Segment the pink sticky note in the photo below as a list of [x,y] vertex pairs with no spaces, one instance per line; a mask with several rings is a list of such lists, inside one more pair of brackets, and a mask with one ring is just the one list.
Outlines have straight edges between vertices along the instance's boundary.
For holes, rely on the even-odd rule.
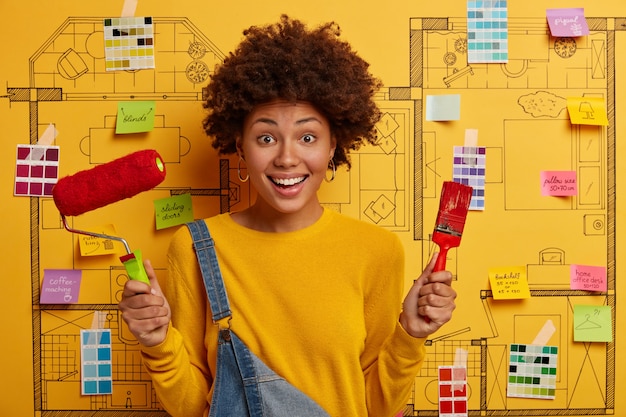
[[577,37],[587,35],[589,34],[589,29],[584,14],[584,8],[564,8],[560,9],[547,9],[547,18],[552,37]]
[[570,268],[571,289],[580,290],[605,292],[607,289],[607,272],[605,267],[595,266],[577,265],[573,264]]
[[43,281],[40,296],[40,304],[68,304],[77,303],[78,299],[82,275],[82,270],[65,270],[45,269]]
[[541,171],[541,191],[543,196],[573,196],[577,195],[578,188],[577,185],[576,171]]

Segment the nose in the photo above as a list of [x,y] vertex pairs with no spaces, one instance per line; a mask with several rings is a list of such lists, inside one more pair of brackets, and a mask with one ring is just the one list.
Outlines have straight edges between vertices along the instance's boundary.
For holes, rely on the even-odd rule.
[[294,166],[298,164],[299,158],[298,154],[297,145],[292,141],[287,140],[281,142],[278,148],[278,152],[274,161],[275,166],[284,167]]

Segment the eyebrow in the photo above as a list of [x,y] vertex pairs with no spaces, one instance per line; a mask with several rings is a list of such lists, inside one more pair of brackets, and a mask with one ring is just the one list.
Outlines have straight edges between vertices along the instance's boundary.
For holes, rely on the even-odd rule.
[[[317,118],[313,116],[302,119],[298,120],[297,120],[295,124],[298,125],[302,125],[311,122],[316,122],[322,125],[322,121]],[[278,124],[275,120],[268,118],[262,117],[260,118],[255,120],[252,124],[253,125],[259,123],[263,123],[267,124],[274,125],[274,126]]]

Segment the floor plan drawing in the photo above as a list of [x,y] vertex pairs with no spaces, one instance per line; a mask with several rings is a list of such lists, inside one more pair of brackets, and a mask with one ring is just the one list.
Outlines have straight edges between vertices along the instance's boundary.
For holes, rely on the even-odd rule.
[[[407,84],[387,85],[375,96],[384,115],[377,127],[379,140],[352,153],[352,170],[339,172],[333,184],[324,184],[320,196],[325,206],[398,233],[405,247],[408,271],[421,271],[437,248],[431,241],[442,183],[453,176],[454,147],[463,146],[466,129],[478,130],[478,146],[485,148],[484,210],[470,211],[461,247],[449,252],[447,266],[453,273],[458,299],[454,319],[427,342],[426,359],[402,416],[438,416],[438,366],[451,366],[464,351],[469,416],[556,416],[617,415],[616,342],[574,342],[574,311],[576,305],[609,306],[617,318],[616,262],[617,209],[616,204],[616,51],[625,45],[618,33],[626,31],[626,17],[589,17],[590,35],[573,38],[552,37],[545,18],[508,16],[508,60],[496,63],[470,63],[467,19],[461,15],[452,17],[406,17],[406,38],[391,40],[408,45]],[[30,135],[14,142],[35,144],[51,123],[59,132],[54,144],[60,148],[59,169],[66,176],[146,147],[157,149],[167,165],[167,178],[156,189],[70,219],[72,227],[85,230],[114,222],[116,231],[150,256],[160,279],[167,279],[165,254],[173,229],[154,230],[153,200],[191,193],[196,219],[246,207],[254,197],[249,185],[237,180],[237,159],[218,156],[205,136],[201,126],[203,90],[215,66],[228,56],[210,34],[218,28],[200,27],[193,18],[155,15],[149,19],[154,45],[153,68],[110,70],[105,58],[107,16],[72,16],[60,21],[52,33],[33,32],[41,45],[28,56],[28,85],[0,79],[0,104]],[[127,329],[116,306],[128,275],[116,256],[81,256],[75,236],[65,230],[52,198],[29,197],[31,317],[23,324],[32,326],[33,406],[36,417],[166,416],[140,360],[139,345]],[[559,348],[552,353],[555,389],[543,399],[509,395],[511,346],[528,346],[549,328],[551,332],[545,344]],[[113,394],[81,395],[81,329],[110,329],[112,353]],[[40,304],[40,288],[45,269],[82,269],[80,301],[73,304]],[[114,133],[118,101],[155,101],[155,126],[151,132],[122,135]],[[494,299],[486,271],[494,267],[524,267],[531,298],[505,301]],[[571,124],[566,103],[570,97],[602,98],[607,107],[608,126]],[[548,197],[540,194],[540,173],[544,171],[576,171],[579,192],[573,197]],[[460,94],[462,120],[446,122],[425,121],[426,96]],[[608,291],[587,291],[570,289],[571,265],[606,266]],[[592,109],[581,104],[580,111],[590,118],[598,117]],[[407,287],[415,277],[407,275]]]

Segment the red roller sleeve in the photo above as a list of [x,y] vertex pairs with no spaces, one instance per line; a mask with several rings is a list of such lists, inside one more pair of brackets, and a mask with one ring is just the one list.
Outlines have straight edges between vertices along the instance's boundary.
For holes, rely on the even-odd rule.
[[52,191],[54,201],[61,214],[65,216],[76,216],[84,213],[133,196],[141,192],[152,189],[163,181],[166,173],[165,166],[161,157],[155,150],[142,150],[112,161],[61,179],[57,182]]

